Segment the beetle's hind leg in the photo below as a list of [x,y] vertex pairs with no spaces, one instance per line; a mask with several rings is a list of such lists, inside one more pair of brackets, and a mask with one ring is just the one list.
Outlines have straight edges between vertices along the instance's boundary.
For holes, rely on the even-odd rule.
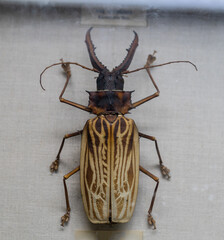
[[66,180],[80,170],[80,166],[79,166],[67,174],[65,176],[64,174],[63,180],[65,193],[66,205],[67,210],[65,214],[61,217],[61,226],[65,226],[63,225],[68,222],[70,217],[70,212],[71,210],[69,200],[67,187],[66,182]]
[[139,132],[139,136],[155,142],[155,145],[157,153],[159,160],[160,168],[161,172],[163,175],[163,176],[168,178],[169,180],[170,176],[170,171],[163,163],[159,149],[157,139],[155,137],[144,134]]
[[151,214],[153,207],[156,195],[157,190],[159,185],[159,178],[154,175],[145,169],[141,166],[139,167],[140,171],[141,171],[145,174],[151,178],[155,181],[157,182],[153,195],[150,206],[148,212],[148,222],[151,226],[152,224],[155,230],[156,228],[156,222],[152,216]]
[[50,170],[52,173],[57,171],[59,166],[60,159],[60,155],[64,145],[65,139],[67,139],[75,136],[80,135],[82,134],[82,130],[76,132],[75,133],[67,134],[64,136],[62,142],[60,146],[59,151],[56,157],[56,160],[52,162],[52,164],[50,166]]

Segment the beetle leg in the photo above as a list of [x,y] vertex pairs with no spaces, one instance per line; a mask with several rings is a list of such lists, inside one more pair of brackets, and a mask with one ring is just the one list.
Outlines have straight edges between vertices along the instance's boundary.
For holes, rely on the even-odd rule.
[[156,222],[152,216],[151,214],[153,207],[156,195],[157,190],[159,185],[159,178],[154,175],[145,169],[141,166],[139,166],[140,171],[141,171],[145,174],[151,178],[155,181],[157,182],[156,186],[154,190],[153,196],[151,202],[148,212],[148,222],[151,226],[152,224],[155,230],[156,228]]
[[157,52],[154,52],[153,55],[149,55],[146,63],[144,67],[146,70],[156,90],[157,91],[153,94],[134,103],[132,105],[130,109],[135,108],[144,103],[155,98],[156,97],[158,97],[160,93],[160,91],[154,80],[152,76],[149,68],[151,63],[153,63],[155,60],[156,59],[154,55]]
[[63,225],[68,222],[70,217],[70,209],[71,211],[69,200],[67,187],[66,182],[67,179],[80,170],[80,166],[79,166],[67,174],[65,176],[64,174],[63,180],[65,193],[66,205],[67,211],[61,218],[61,226],[65,226]]
[[159,158],[160,169],[164,177],[167,177],[169,179],[170,177],[169,172],[170,174],[170,169],[163,165],[163,161],[159,151],[159,148],[158,143],[155,137],[147,135],[143,133],[138,132],[140,133],[138,133],[140,138],[141,137],[142,137],[150,140],[155,142],[156,150],[157,154]]
[[82,130],[76,132],[75,133],[67,134],[64,136],[62,142],[60,146],[59,151],[56,157],[56,160],[52,162],[52,164],[50,166],[50,170],[52,173],[57,171],[59,166],[60,156],[62,150],[64,145],[65,139],[67,139],[75,136],[80,135],[82,134]]
[[66,80],[64,87],[62,90],[62,91],[59,97],[60,102],[62,102],[70,105],[85,111],[90,112],[92,111],[89,107],[85,106],[82,105],[65,99],[63,98],[62,97],[66,89],[71,76],[70,64],[69,63],[65,63],[64,64],[63,59],[61,59],[62,63],[62,67],[64,70],[66,74],[67,79]]

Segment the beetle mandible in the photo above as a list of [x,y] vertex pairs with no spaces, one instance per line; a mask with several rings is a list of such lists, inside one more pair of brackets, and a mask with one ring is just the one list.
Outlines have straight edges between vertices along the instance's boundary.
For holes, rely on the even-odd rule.
[[[148,212],[148,223],[156,228],[156,223],[154,219],[151,215],[160,179],[139,165],[139,136],[154,142],[158,157],[161,171],[164,176],[168,178],[170,170],[164,165],[160,154],[157,141],[155,137],[139,132],[133,120],[124,116],[128,111],[137,107],[142,104],[159,96],[160,92],[150,72],[150,68],[157,67],[173,63],[185,62],[193,65],[197,71],[197,67],[189,61],[176,61],[155,65],[151,65],[156,59],[154,55],[149,55],[146,63],[144,67],[129,71],[128,70],[138,45],[138,35],[134,30],[134,38],[122,63],[111,71],[99,61],[95,53],[95,48],[92,42],[90,34],[92,27],[87,31],[85,40],[93,69],[89,68],[75,62],[62,62],[53,64],[45,68],[40,77],[40,83],[42,88],[41,78],[44,72],[52,66],[61,65],[65,72],[67,77],[64,87],[59,97],[60,101],[80,109],[96,115],[96,117],[87,121],[83,129],[79,131],[65,135],[63,139],[55,161],[50,165],[50,172],[57,172],[60,160],[60,155],[64,145],[65,139],[80,135],[82,135],[80,161],[80,165],[64,176],[63,180],[65,192],[66,206],[67,210],[65,214],[61,219],[61,226],[67,223],[70,217],[70,206],[66,181],[71,176],[80,170],[81,191],[85,210],[89,220],[93,223],[124,223],[129,221],[132,216],[134,211],[138,188],[139,170],[154,180],[156,184]],[[64,99],[63,96],[71,76],[70,65],[73,64],[79,66],[87,70],[95,72],[99,74],[97,78],[97,91],[88,92],[89,96],[89,104],[86,106]],[[156,90],[154,94],[148,96],[134,103],[131,102],[131,95],[133,91],[123,91],[124,82],[123,75],[138,71],[144,69],[146,70]]]

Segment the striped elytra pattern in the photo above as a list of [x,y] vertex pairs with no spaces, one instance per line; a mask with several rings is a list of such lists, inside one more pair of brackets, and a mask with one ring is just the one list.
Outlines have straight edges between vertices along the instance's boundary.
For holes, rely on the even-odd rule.
[[137,127],[132,119],[125,118],[123,115],[115,115],[112,120],[106,115],[100,115],[95,118],[88,120],[84,128],[82,136],[82,148],[80,166],[81,188],[85,211],[90,221],[94,223],[125,222],[129,221],[133,213],[137,196],[139,169],[139,139]]

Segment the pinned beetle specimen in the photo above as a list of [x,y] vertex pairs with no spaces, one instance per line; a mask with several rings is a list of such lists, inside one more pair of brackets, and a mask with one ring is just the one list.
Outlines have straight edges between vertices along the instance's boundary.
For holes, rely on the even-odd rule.
[[[68,178],[80,170],[81,191],[85,210],[90,222],[99,224],[108,223],[124,223],[129,221],[132,216],[134,211],[138,188],[139,170],[154,180],[156,185],[148,212],[148,223],[156,228],[155,221],[151,215],[159,182],[159,178],[154,175],[139,165],[139,137],[145,138],[154,142],[158,156],[161,171],[164,176],[168,178],[170,170],[164,166],[159,150],[156,138],[139,132],[133,120],[124,116],[129,111],[150,100],[158,97],[160,92],[150,72],[150,68],[158,67],[172,63],[185,62],[195,65],[188,61],[178,61],[170,62],[158,65],[151,65],[156,59],[154,55],[149,55],[145,66],[132,71],[128,71],[136,49],[138,45],[138,35],[134,31],[134,39],[127,51],[127,55],[121,64],[110,71],[98,59],[95,53],[95,49],[90,36],[91,27],[86,34],[86,43],[91,63],[93,67],[92,69],[74,62],[65,62],[57,63],[45,68],[41,75],[50,67],[61,64],[67,76],[64,87],[59,97],[60,101],[98,116],[87,121],[83,129],[79,131],[65,135],[63,139],[55,161],[51,164],[50,168],[51,172],[57,172],[60,160],[60,156],[65,140],[78,135],[82,135],[80,161],[80,165],[64,176],[63,180],[64,184],[67,211],[61,219],[62,227],[69,220],[70,214],[70,207],[66,181]],[[89,106],[84,106],[74,102],[64,99],[63,96],[71,76],[70,63],[99,74],[97,78],[97,91],[88,92],[89,96]],[[124,82],[123,75],[138,71],[143,69],[146,70],[156,90],[154,94],[148,96],[136,102],[132,103],[131,98],[132,91],[123,91]],[[43,88],[40,77],[41,88]]]

